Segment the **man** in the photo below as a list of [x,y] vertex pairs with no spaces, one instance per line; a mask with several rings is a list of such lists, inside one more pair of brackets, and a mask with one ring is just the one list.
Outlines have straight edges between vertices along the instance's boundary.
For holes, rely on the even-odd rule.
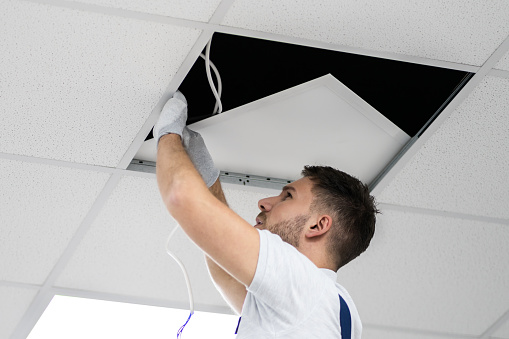
[[200,135],[185,127],[187,116],[187,103],[182,93],[178,92],[166,104],[154,129],[154,137],[158,140],[157,179],[162,198],[169,211],[189,237],[205,252],[208,268],[216,286],[230,306],[241,315],[238,338],[360,338],[362,327],[355,305],[346,290],[336,282],[336,271],[366,250],[373,235],[377,210],[374,201],[364,184],[347,174],[329,167],[305,167],[302,178],[286,186],[279,196],[259,200],[260,212],[253,227],[227,207],[216,169]]

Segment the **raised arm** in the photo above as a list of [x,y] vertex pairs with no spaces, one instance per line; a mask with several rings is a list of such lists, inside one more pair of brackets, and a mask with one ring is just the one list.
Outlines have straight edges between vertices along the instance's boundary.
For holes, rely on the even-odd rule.
[[[207,255],[205,255],[207,266],[213,281],[216,288],[221,294],[225,300],[237,314],[241,313],[243,305],[247,292],[246,287],[236,279],[229,274],[218,265]],[[220,201],[227,205],[227,203],[219,179],[210,187],[211,193]]]
[[[227,207],[220,184],[217,178],[220,172],[214,168],[213,163],[200,135],[184,127],[186,118],[182,116],[188,108],[182,95],[183,100],[176,102],[173,98],[166,104],[159,121],[154,128],[154,136],[159,140],[158,147],[157,174],[158,183],[162,197],[169,211],[192,240],[206,253],[209,270],[217,287],[232,307],[240,313],[246,293],[245,287],[251,282],[256,268],[259,246],[259,238],[256,230]],[[210,192],[206,187],[210,185]]]

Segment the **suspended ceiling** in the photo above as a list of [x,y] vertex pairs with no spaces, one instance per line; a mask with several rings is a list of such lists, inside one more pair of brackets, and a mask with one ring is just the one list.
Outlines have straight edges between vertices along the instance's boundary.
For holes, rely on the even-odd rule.
[[[68,1],[62,0],[20,1],[0,0],[0,174],[0,338],[25,338],[55,293],[182,308],[187,307],[184,281],[176,265],[164,254],[163,242],[174,224],[161,204],[153,175],[125,170],[157,119],[158,113],[171,92],[176,90],[214,31],[473,72],[473,78],[373,190],[383,212],[370,250],[339,272],[338,280],[353,294],[365,327],[363,338],[459,338],[509,338],[509,214],[509,110],[509,1],[481,1],[323,1],[318,4],[301,1],[106,1]],[[200,252],[178,232],[173,246],[190,269],[198,309],[229,312],[208,279]],[[231,207],[249,221],[255,220],[257,200],[275,192],[233,185],[224,185]]]

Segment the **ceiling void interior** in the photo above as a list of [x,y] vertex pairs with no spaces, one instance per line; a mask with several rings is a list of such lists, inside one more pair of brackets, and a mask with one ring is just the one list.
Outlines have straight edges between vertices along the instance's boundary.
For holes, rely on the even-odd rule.
[[[215,102],[206,74],[204,59],[198,58],[179,88],[188,100],[188,124],[203,134],[215,159],[220,159],[217,149],[226,150],[228,160],[216,163],[221,170],[238,172],[285,179],[296,179],[297,165],[330,163],[358,177],[366,183],[372,182],[384,169],[411,138],[420,134],[473,75],[468,72],[403,62],[291,44],[219,33],[215,33],[211,45],[210,58],[220,72],[223,89],[221,98],[224,115],[230,114],[229,123],[225,123],[227,118],[216,116],[211,118]],[[322,81],[326,76],[335,79],[339,84],[325,85],[353,107],[369,107],[357,111],[361,114],[382,117],[374,119],[382,123],[379,127],[394,138],[392,147],[376,148],[381,142],[367,125],[346,125],[347,121],[358,120],[351,114],[347,119],[340,102],[331,98],[307,96],[311,103],[299,113],[299,107],[287,106],[274,106],[276,95],[289,97],[289,88],[302,94],[302,85],[311,90],[316,87],[308,84]],[[361,139],[366,139],[372,143],[364,145],[372,152],[356,152]],[[139,151],[134,159],[155,161],[155,150],[150,157]],[[278,157],[284,158],[278,170],[263,170],[270,167]],[[273,149],[272,158],[266,157],[268,148],[281,144],[284,139],[285,147]],[[232,113],[246,115],[246,111],[250,111],[251,119],[237,119]],[[303,149],[306,137],[312,140],[307,151]],[[343,161],[337,162],[325,160],[326,154]],[[223,138],[223,143],[215,143],[213,134]],[[365,158],[376,158],[377,164],[364,162]],[[347,130],[358,139],[345,139]],[[346,153],[357,153],[356,157],[350,159]],[[322,150],[323,156],[316,158],[317,150]],[[236,144],[237,149],[227,149],[231,144]],[[251,140],[247,144],[237,143],[246,139]],[[260,156],[256,158],[256,153],[263,147]],[[249,167],[249,157],[255,158]],[[290,110],[294,115],[281,113]],[[155,149],[154,145],[141,147]],[[286,165],[294,167],[280,170]],[[312,117],[302,118],[309,113]],[[357,167],[345,165],[354,163]],[[370,173],[365,172],[371,166]],[[268,139],[272,142],[263,144]]]

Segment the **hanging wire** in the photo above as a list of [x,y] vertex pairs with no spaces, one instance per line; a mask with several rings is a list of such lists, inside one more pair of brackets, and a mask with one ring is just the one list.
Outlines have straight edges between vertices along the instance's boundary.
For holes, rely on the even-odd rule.
[[190,308],[190,314],[187,320],[183,326],[181,326],[177,333],[177,338],[181,338],[180,337],[184,328],[187,324],[194,313],[194,300],[191,286],[189,277],[187,271],[185,267],[179,258],[169,249],[170,241],[174,234],[178,230],[179,226],[177,225],[172,231],[168,237],[166,244],[166,250],[167,254],[171,256],[177,263],[181,269],[184,275],[188,292]]
[[[221,101],[222,89],[222,83],[221,78],[219,72],[217,68],[210,59],[210,52],[212,37],[207,44],[205,54],[201,53],[200,56],[205,60],[206,72],[208,81],[215,98],[216,98],[216,103],[213,111],[213,115],[218,114],[222,112],[222,105]],[[213,81],[211,71],[210,72],[211,67],[213,69],[218,83],[218,90]]]

